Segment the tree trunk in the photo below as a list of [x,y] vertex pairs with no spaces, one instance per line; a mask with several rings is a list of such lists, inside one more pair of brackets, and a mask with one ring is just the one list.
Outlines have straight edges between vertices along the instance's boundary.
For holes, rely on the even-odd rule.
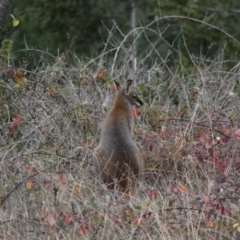
[[131,67],[133,68],[134,72],[136,72],[137,54],[136,45],[137,33],[134,29],[136,28],[136,8],[135,1],[133,0],[129,0],[126,8],[127,12],[127,14],[130,24],[131,27],[133,32],[132,37],[133,35],[133,40],[131,48]]
[[0,0],[0,33],[1,33],[5,23],[5,19],[7,15],[8,11],[10,5],[12,4],[13,0]]

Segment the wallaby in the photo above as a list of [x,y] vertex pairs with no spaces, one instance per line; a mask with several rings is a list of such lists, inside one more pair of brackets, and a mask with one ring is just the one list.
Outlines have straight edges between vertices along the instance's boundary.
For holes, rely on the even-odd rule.
[[112,107],[108,113],[102,125],[99,145],[94,150],[94,157],[97,162],[103,182],[110,188],[116,187],[121,191],[131,195],[136,193],[138,181],[141,180],[143,173],[143,161],[142,156],[137,146],[132,137],[134,119],[132,111],[132,108],[139,108],[144,104],[137,96],[134,91],[130,91],[130,87],[134,81],[128,79],[123,87],[116,81],[114,81],[116,88],[118,92]]

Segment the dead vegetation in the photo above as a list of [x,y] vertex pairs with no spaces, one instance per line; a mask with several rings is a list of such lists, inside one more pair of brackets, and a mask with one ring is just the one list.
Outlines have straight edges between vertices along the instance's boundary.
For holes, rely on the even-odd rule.
[[[126,62],[120,61],[102,65],[101,57],[84,63],[74,57],[75,64],[69,64],[69,59],[66,55],[53,59],[51,64],[46,62],[43,53],[37,67],[30,71],[23,68],[4,68],[0,83],[1,95],[0,109],[1,113],[0,142],[0,238],[7,239],[47,239],[115,239],[238,239],[240,235],[240,170],[239,88],[239,65],[228,71],[223,70],[224,61],[217,61],[209,64],[203,61],[197,65],[194,61],[190,71],[180,64],[181,69],[174,72],[165,65],[155,65],[147,70],[141,63],[134,72]],[[112,80],[135,78],[142,93],[141,97],[145,104],[136,121],[134,132],[135,139],[143,155],[145,166],[145,178],[141,186],[138,196],[127,200],[121,199],[121,195],[116,191],[109,191],[97,178],[92,160],[92,153],[98,142],[100,124],[111,104],[111,100],[114,95]]]

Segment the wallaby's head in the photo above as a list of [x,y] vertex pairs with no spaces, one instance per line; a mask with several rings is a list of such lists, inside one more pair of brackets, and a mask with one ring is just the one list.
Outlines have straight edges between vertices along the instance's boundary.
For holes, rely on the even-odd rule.
[[115,100],[115,106],[121,104],[125,104],[131,108],[131,107],[138,108],[142,106],[143,104],[143,103],[138,97],[135,90],[130,90],[131,86],[133,82],[132,80],[127,80],[124,86],[120,85],[119,82],[115,81],[114,82],[115,85],[118,92],[117,96]]

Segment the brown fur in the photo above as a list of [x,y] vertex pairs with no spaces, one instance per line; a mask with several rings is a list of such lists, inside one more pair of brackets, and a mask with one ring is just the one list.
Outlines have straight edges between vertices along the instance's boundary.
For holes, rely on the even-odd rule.
[[142,103],[133,92],[129,92],[129,88],[133,82],[129,79],[123,87],[117,82],[115,82],[118,92],[117,96],[112,107],[106,117],[102,126],[99,145],[94,149],[94,157],[98,164],[100,173],[103,181],[110,188],[118,187],[120,191],[132,194],[136,193],[138,181],[142,179],[143,169],[143,162],[141,154],[136,144],[132,138],[132,135],[134,119],[133,115],[131,111],[131,107],[140,107]]

